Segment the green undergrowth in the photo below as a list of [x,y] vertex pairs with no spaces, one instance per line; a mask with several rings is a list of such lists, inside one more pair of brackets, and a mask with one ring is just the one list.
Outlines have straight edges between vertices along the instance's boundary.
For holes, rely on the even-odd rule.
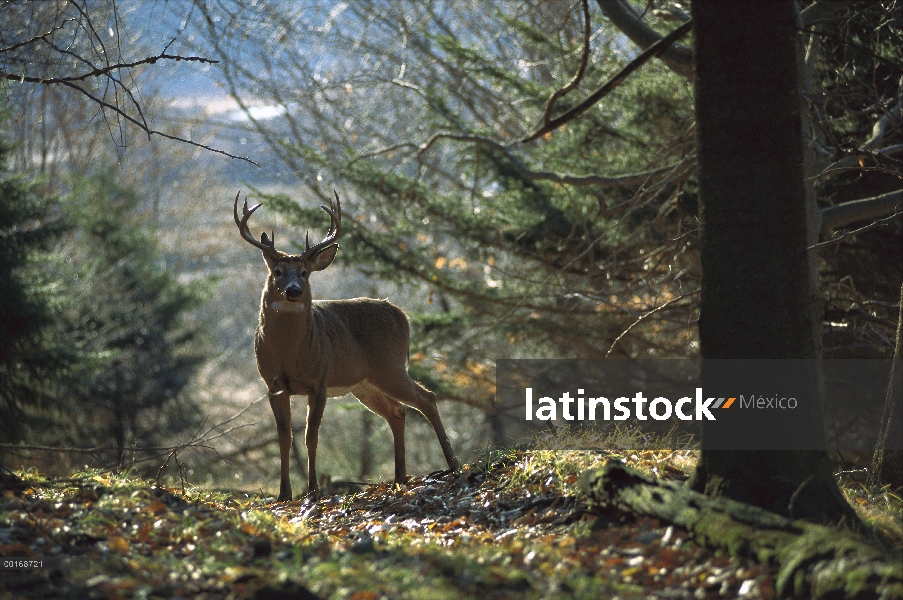
[[[387,526],[393,510],[377,510],[353,525],[333,518],[331,524],[302,514],[323,505],[326,512],[354,497],[323,499],[319,504],[295,502],[274,504],[272,498],[251,494],[231,494],[190,486],[183,489],[162,489],[134,475],[82,470],[63,480],[49,480],[34,471],[14,473],[23,482],[19,489],[4,489],[0,506],[0,554],[31,558],[88,557],[87,571],[0,571],[0,598],[258,598],[310,592],[321,598],[476,598],[615,597],[641,597],[641,586],[597,575],[573,556],[581,538],[593,543],[586,520],[561,528],[552,535],[526,537],[503,533],[491,527],[472,528],[465,516],[418,515],[425,527],[412,528]],[[405,490],[384,484],[369,494],[389,499]],[[479,473],[466,466],[462,475]]]
[[[769,597],[773,575],[763,566],[715,555],[669,524],[647,519],[601,517],[589,509],[575,482],[582,471],[615,459],[661,479],[684,480],[691,473],[697,454],[689,440],[674,437],[652,440],[623,428],[602,436],[581,432],[558,432],[554,437],[538,438],[528,447],[489,450],[461,471],[410,479],[406,486],[374,484],[357,493],[277,503],[268,495],[205,489],[197,486],[163,488],[134,474],[82,469],[63,479],[49,479],[34,471],[0,471],[0,557],[80,557],[88,560],[86,570],[0,571],[0,600],[27,598],[326,598],[364,600],[407,598],[641,598],[653,592],[669,597]],[[889,531],[900,530],[901,499],[887,491],[847,482],[843,490],[868,522]]]

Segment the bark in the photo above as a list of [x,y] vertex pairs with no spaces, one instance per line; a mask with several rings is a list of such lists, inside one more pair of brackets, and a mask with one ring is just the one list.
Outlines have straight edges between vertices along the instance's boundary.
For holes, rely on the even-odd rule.
[[611,461],[605,467],[583,472],[577,486],[604,509],[626,511],[633,514],[661,519],[684,528],[693,533],[698,542],[736,557],[750,558],[775,568],[777,596],[819,599],[860,598],[903,598],[903,565],[898,556],[890,556],[860,541],[853,535],[834,528],[788,519],[756,507],[726,499],[713,499],[690,490],[679,484],[660,482],[631,469],[616,461]]
[[[816,317],[824,312],[824,297],[822,292],[818,253],[808,251],[819,243],[823,219],[822,213],[818,205],[814,177],[818,161],[815,149],[816,144],[823,145],[823,135],[809,115],[806,98],[812,93],[812,81],[815,68],[820,52],[822,23],[815,22],[812,34],[798,33],[797,57],[799,86],[801,91],[799,99],[803,134],[803,163],[806,217],[807,240],[808,279],[809,284],[808,297],[813,316],[811,323],[815,356],[822,356],[824,336],[822,318]],[[819,385],[818,396],[820,404],[819,410],[823,415],[825,411],[825,391],[823,385]],[[816,375],[818,382],[824,381],[823,374],[819,365]],[[819,3],[809,6],[811,17]],[[796,16],[801,23],[806,22],[801,14]]]
[[879,482],[887,484],[898,490],[903,489],[903,449],[900,445],[903,440],[903,286],[901,286],[901,297],[894,354],[881,427],[873,459],[872,472]]
[[[795,6],[791,0],[760,2],[753,11],[745,1],[698,0],[691,5],[694,25],[701,226],[700,244],[702,273],[699,330],[704,386],[709,386],[705,359],[814,359],[817,355],[814,316],[810,299],[810,265],[807,253],[807,223],[799,82],[798,43]],[[779,429],[758,431],[788,450],[763,452],[714,450],[731,437],[731,430],[702,426],[702,453],[690,486],[712,496],[723,496],[783,514],[820,521],[858,520],[834,483],[827,457],[820,402],[814,402]],[[806,373],[807,390],[818,389],[817,371]]]

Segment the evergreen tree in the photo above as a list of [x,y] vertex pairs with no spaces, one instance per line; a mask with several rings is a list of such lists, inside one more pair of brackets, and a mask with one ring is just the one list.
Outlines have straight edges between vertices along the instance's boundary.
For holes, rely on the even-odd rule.
[[[10,170],[7,160],[12,147],[4,134],[0,132],[0,442],[13,443],[23,440],[41,410],[53,401],[56,384],[73,362],[74,355],[48,335],[55,323],[54,297],[56,293],[48,283],[42,265],[48,258],[48,251],[63,228],[63,221],[54,217],[55,201],[39,193],[37,182]],[[0,121],[7,119],[4,108]]]
[[68,204],[76,227],[69,243],[71,263],[63,277],[75,283],[73,301],[64,312],[66,338],[87,357],[71,388],[84,408],[85,423],[79,426],[80,443],[116,444],[121,461],[127,447],[156,444],[200,422],[200,409],[187,393],[187,384],[204,359],[198,328],[186,323],[186,313],[202,304],[207,287],[204,281],[190,285],[180,283],[167,269],[151,230],[138,212],[139,198],[133,190],[120,186],[109,172],[78,180]]

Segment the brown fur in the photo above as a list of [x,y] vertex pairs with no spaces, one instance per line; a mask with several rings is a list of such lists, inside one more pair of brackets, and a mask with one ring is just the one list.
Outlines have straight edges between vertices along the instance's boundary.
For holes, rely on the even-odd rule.
[[[298,255],[290,255],[258,244],[243,233],[243,237],[262,250],[268,269],[268,277],[262,293],[259,323],[255,338],[255,351],[259,373],[266,383],[277,426],[280,450],[281,468],[279,501],[291,500],[292,494],[289,472],[289,455],[292,442],[290,396],[303,395],[309,397],[305,437],[308,456],[308,487],[310,493],[319,494],[316,464],[318,433],[327,398],[351,392],[364,405],[387,420],[394,437],[396,483],[403,483],[406,479],[404,437],[405,406],[410,406],[423,414],[434,428],[450,469],[457,469],[459,465],[448,440],[437,409],[434,394],[410,378],[407,372],[410,332],[407,317],[401,309],[387,301],[364,298],[312,302],[308,278],[311,272],[326,269],[331,263],[339,246],[334,244]],[[300,286],[300,296],[289,301],[287,291],[297,295]],[[237,214],[236,198],[236,222],[242,230]]]

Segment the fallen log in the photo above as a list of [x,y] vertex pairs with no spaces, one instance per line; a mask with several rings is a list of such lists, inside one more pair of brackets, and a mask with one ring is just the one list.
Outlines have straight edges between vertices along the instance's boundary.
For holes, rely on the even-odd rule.
[[684,528],[693,533],[697,542],[710,548],[726,552],[733,556],[750,558],[777,569],[776,588],[778,596],[820,599],[855,598],[903,599],[903,561],[861,541],[851,532],[798,520],[794,521],[763,509],[727,499],[711,498],[676,483],[655,480],[615,460],[602,467],[582,472],[578,482],[578,488],[603,510],[616,510],[660,519]]

